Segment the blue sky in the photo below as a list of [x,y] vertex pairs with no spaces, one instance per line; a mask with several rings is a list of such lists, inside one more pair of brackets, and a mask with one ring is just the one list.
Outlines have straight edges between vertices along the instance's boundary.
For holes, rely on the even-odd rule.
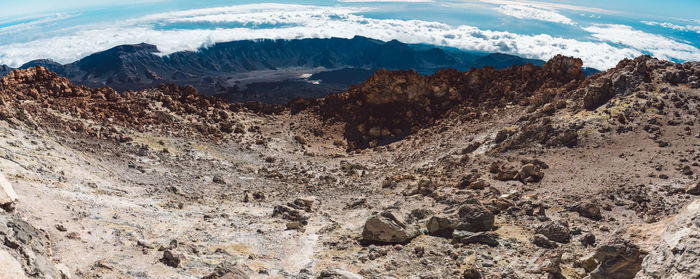
[[243,39],[274,38],[285,39],[365,36],[385,40],[396,39],[410,43],[426,43],[476,51],[501,52],[546,60],[559,53],[580,57],[587,66],[607,69],[623,58],[646,54],[678,62],[700,60],[700,0],[652,1],[619,0],[615,1],[570,1],[451,0],[447,1],[413,0],[378,1],[373,0],[303,1],[233,1],[211,0],[194,1],[174,0],[125,0],[119,1],[87,0],[60,1],[33,0],[7,3],[0,12],[0,64],[17,66],[34,59],[48,58],[63,63],[68,63],[95,52],[121,44],[146,42],[158,45],[163,55],[182,50],[194,50],[217,42]]

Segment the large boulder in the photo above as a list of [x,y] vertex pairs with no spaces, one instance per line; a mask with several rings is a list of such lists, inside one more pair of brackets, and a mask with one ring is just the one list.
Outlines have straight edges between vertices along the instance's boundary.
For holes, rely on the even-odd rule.
[[463,231],[474,232],[489,231],[493,229],[494,227],[495,216],[491,210],[478,203],[469,203],[461,206],[456,214],[448,216],[442,215],[433,216],[427,221],[426,226],[429,235],[448,237],[452,237],[453,231],[458,230]]
[[494,227],[495,216],[493,212],[481,204],[472,203],[474,204],[466,204],[460,207],[457,214],[458,219],[458,224],[456,225],[456,229],[466,231],[475,232],[492,230]]
[[367,219],[362,232],[362,240],[369,242],[374,242],[390,244],[391,243],[406,243],[420,234],[419,228],[415,223],[409,222],[396,210],[386,210]]

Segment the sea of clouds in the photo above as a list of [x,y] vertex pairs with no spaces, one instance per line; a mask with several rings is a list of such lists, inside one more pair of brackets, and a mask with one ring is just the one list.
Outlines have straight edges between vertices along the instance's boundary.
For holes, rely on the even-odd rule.
[[[558,13],[556,9],[519,4],[495,5],[493,10],[508,16],[577,26],[591,35],[584,39],[576,39],[540,34],[522,34],[481,29],[475,26],[461,25],[456,26],[434,21],[387,19],[377,19],[362,15],[371,8],[356,7],[279,4],[249,4],[214,8],[198,9],[154,14],[122,21],[72,26],[52,36],[23,42],[0,44],[0,63],[16,67],[30,60],[41,58],[49,58],[61,63],[69,63],[92,53],[110,48],[117,45],[145,42],[157,45],[162,55],[184,50],[195,50],[217,42],[262,38],[285,39],[342,37],[347,38],[359,35],[387,41],[394,39],[408,43],[424,43],[470,50],[507,53],[546,60],[557,54],[580,57],[586,66],[604,70],[615,66],[619,60],[647,53],[662,59],[682,61],[700,60],[700,50],[687,42],[677,41],[660,35],[643,32],[627,25],[611,24],[590,24],[582,27],[569,18]],[[6,28],[26,28],[33,23],[27,23],[23,26]],[[0,34],[13,31],[0,29]]]

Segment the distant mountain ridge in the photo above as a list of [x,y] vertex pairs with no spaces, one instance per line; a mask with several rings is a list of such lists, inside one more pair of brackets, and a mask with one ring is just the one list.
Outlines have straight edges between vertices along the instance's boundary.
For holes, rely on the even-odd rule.
[[[351,39],[338,38],[320,39],[276,40],[267,39],[235,41],[215,44],[197,51],[182,51],[160,57],[157,46],[149,44],[122,45],[90,55],[75,62],[63,65],[47,59],[30,61],[19,68],[27,68],[40,65],[76,83],[92,87],[109,86],[119,91],[144,89],[166,83],[173,83],[181,85],[192,85],[205,95],[217,95],[233,101],[261,101],[271,103],[283,103],[296,97],[319,97],[345,90],[350,85],[363,81],[378,69],[398,70],[413,69],[422,74],[431,74],[440,69],[453,68],[463,71],[490,65],[498,69],[530,63],[541,66],[544,61],[497,53],[493,54],[481,54],[431,46],[406,44],[395,40],[387,42],[357,36]],[[1,75],[13,69],[3,65],[0,69]]]

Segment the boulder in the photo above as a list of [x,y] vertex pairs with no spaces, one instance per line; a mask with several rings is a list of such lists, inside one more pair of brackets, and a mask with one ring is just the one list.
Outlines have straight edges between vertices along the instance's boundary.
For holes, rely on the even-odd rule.
[[594,220],[601,220],[602,218],[601,209],[599,205],[593,202],[589,201],[582,201],[571,207],[567,209],[571,211],[578,212],[580,216]]
[[433,216],[426,222],[426,227],[429,235],[450,237],[456,226],[457,222],[456,218],[449,216]]
[[9,211],[13,209],[15,203],[18,198],[16,193],[13,188],[10,182],[6,179],[4,175],[0,173],[0,207],[1,207]]
[[495,216],[493,212],[481,204],[465,204],[459,208],[457,215],[458,224],[454,227],[459,230],[474,232],[493,230],[494,226]]
[[549,239],[561,243],[568,243],[570,240],[570,231],[568,227],[568,224],[559,222],[549,222],[539,226],[535,229],[535,233],[544,235]]
[[364,226],[362,234],[362,239],[365,241],[391,244],[398,243],[406,243],[420,234],[419,228],[416,224],[406,221],[397,210],[387,210],[368,218]]
[[640,271],[643,258],[646,256],[638,246],[625,239],[614,237],[599,246],[594,254],[594,258],[599,265],[595,270],[590,273],[590,279],[630,279],[635,278],[635,274]]
[[184,257],[182,254],[169,249],[163,252],[163,257],[159,260],[164,264],[173,267],[178,267]]
[[539,182],[544,176],[544,174],[539,166],[531,163],[529,163],[524,165],[518,173],[518,180],[525,184],[532,182]]
[[299,221],[302,225],[306,225],[310,216],[299,210],[285,205],[276,205],[273,210],[272,217],[276,217],[279,216],[285,219],[292,221]]

